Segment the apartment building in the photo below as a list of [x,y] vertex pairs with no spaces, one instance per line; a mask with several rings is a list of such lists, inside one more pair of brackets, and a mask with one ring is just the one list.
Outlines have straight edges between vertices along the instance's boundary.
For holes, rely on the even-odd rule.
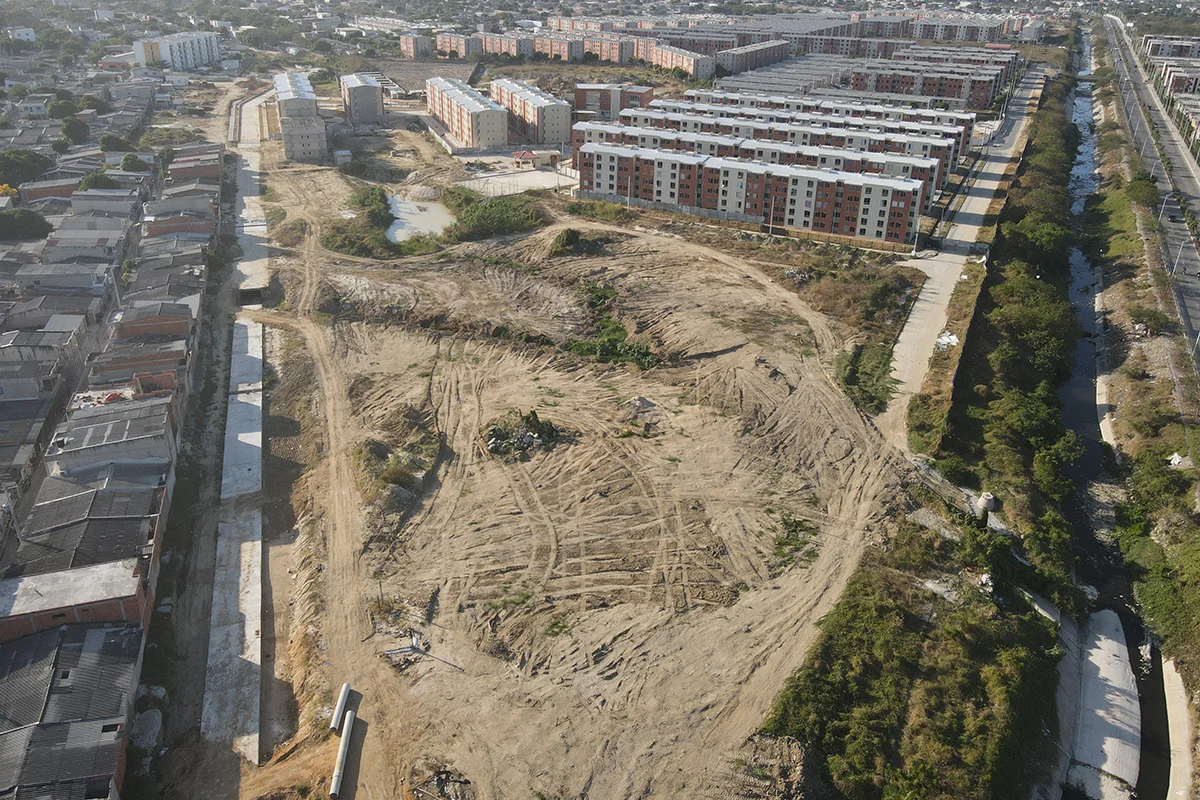
[[964,65],[980,67],[999,67],[1003,69],[1002,80],[1009,81],[1017,70],[1022,60],[1019,52],[1014,49],[1004,49],[977,47],[920,46],[909,45],[894,52],[891,58],[897,62]]
[[439,33],[436,37],[436,48],[439,54],[444,54],[452,58],[468,58],[474,54],[482,52],[482,40],[477,36],[452,33]]
[[460,80],[438,77],[426,80],[427,109],[429,113],[446,127],[451,137],[465,148],[487,150],[508,146],[508,123],[509,111]]
[[1200,37],[1146,34],[1142,36],[1141,45],[1142,52],[1149,57],[1185,58],[1189,59],[1200,58]]
[[939,162],[938,176],[948,175],[955,167],[956,141],[947,138],[914,134],[890,133],[878,130],[783,123],[741,118],[714,118],[696,117],[689,119],[684,116],[655,111],[646,112],[627,110],[621,114],[621,124],[637,127],[657,128],[687,132],[716,134],[744,138],[779,141],[798,145],[830,147],[874,153],[889,153],[932,158]]
[[135,40],[133,47],[134,57],[137,63],[144,66],[162,63],[168,65],[172,70],[185,71],[212,64],[220,61],[219,38],[215,32],[194,31],[177,33],[158,37]]
[[912,39],[913,21],[911,17],[899,15],[887,16],[875,16],[861,17],[858,21],[860,34],[864,37],[879,37],[905,39]]
[[755,69],[782,61],[790,57],[790,45],[784,40],[771,40],[717,52],[715,56],[716,67],[726,74],[735,74]]
[[666,70],[680,69],[694,80],[707,80],[713,77],[715,73],[716,62],[714,57],[670,46],[656,44],[651,47],[649,62]]
[[507,55],[515,58],[522,57],[532,57],[534,53],[534,43],[532,38],[507,34],[481,33],[479,36],[483,52],[492,55]]
[[897,48],[907,45],[906,41],[893,39],[838,37],[819,35],[806,35],[792,38],[791,43],[794,51],[797,55],[816,54],[825,54],[856,58],[890,58]]
[[905,64],[893,61],[872,61],[853,68],[850,78],[850,88],[856,91],[922,95],[963,100],[969,108],[985,109],[991,106],[1004,87],[1004,69],[997,66],[977,67],[954,65]]
[[580,150],[584,145],[594,143],[617,144],[653,149],[688,152],[695,154],[843,171],[917,180],[923,184],[923,213],[945,182],[937,159],[892,153],[870,152],[819,146],[795,145],[786,142],[710,134],[669,131],[660,129],[624,126],[610,123],[584,122],[573,126],[574,162],[577,168]]
[[635,43],[632,37],[609,35],[610,36],[599,35],[595,36],[585,36],[583,40],[585,55],[590,54],[595,56],[598,61],[619,64],[624,64],[635,57]]
[[433,39],[427,36],[414,34],[404,34],[396,37],[402,60],[423,60],[433,57]]
[[883,133],[935,137],[950,142],[950,165],[954,165],[965,155],[963,127],[953,125],[939,125],[932,122],[845,116],[824,113],[729,107],[656,100],[649,109],[626,109],[619,114],[622,123],[679,130],[703,132],[707,129],[714,129],[719,121],[728,120],[736,123],[751,122],[773,125],[790,125],[870,131]]
[[923,184],[915,180],[705,156],[665,150],[603,144],[585,144],[580,150],[579,169],[580,175],[579,192],[582,197],[636,201],[639,205],[771,225],[771,227],[843,236],[900,245],[915,241]]
[[570,141],[571,109],[569,104],[531,85],[508,79],[495,79],[490,85],[491,100],[509,111],[509,126],[528,143],[560,145]]
[[1010,18],[971,17],[961,18],[946,17],[942,18],[935,17],[914,20],[912,27],[912,38],[922,40],[994,43],[1002,41],[1012,29],[1013,24]]
[[274,76],[276,103],[284,154],[287,159],[298,161],[322,161],[329,155],[325,123],[318,115],[316,95],[307,76],[299,73],[281,73]]
[[376,77],[359,73],[340,76],[340,84],[343,106],[347,121],[354,125],[374,123],[384,117],[383,93],[382,86]]
[[576,84],[574,91],[574,108],[576,112],[585,111],[595,113],[600,120],[614,120],[622,109],[647,107],[654,99],[654,91],[652,87],[610,83],[608,84]]
[[698,89],[685,91],[685,97],[689,102],[714,106],[731,106],[741,109],[765,109],[881,120],[899,121],[962,128],[959,140],[959,152],[964,153],[969,149],[977,115],[971,112],[859,102],[818,97],[793,97],[724,92],[719,90]]
[[541,35],[533,38],[534,53],[544,55],[551,60],[574,63],[582,62],[585,50],[583,39],[563,36],[545,36]]

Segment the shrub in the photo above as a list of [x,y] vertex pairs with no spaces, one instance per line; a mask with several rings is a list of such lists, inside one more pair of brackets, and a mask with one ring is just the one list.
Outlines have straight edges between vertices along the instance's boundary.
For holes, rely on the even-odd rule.
[[101,172],[93,172],[86,176],[81,182],[79,186],[79,191],[84,191],[90,189],[115,189],[120,188],[120,184],[114,179]]

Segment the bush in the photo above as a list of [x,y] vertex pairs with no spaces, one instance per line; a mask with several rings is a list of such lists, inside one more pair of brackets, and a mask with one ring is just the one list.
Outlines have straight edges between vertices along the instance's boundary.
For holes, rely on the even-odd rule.
[[63,137],[73,144],[81,144],[87,140],[89,135],[89,129],[87,125],[80,120],[74,117],[68,117],[62,120],[61,130]]
[[140,158],[134,152],[128,152],[122,159],[120,165],[120,169],[124,171],[148,171],[152,168],[147,162]]
[[615,203],[604,201],[579,201],[565,204],[565,210],[571,214],[620,223],[628,223],[638,218],[640,212]]
[[497,235],[523,232],[544,224],[545,217],[541,209],[528,198],[520,196],[509,196],[483,199],[464,206],[453,224],[443,234],[445,239],[452,242],[475,241]]
[[44,238],[53,230],[53,226],[39,213],[27,209],[19,208],[0,211],[0,240],[23,240]]
[[79,108],[72,100],[59,100],[50,104],[47,108],[47,112],[50,118],[55,119],[62,119],[78,112]]
[[836,367],[837,378],[856,407],[870,414],[878,414],[885,411],[896,386],[897,381],[891,377],[892,345],[880,342],[874,342],[863,345],[856,345],[849,351],[844,351],[838,355]]
[[100,150],[107,152],[132,152],[137,150],[138,148],[126,139],[112,134],[104,134],[99,137],[98,144]]
[[1158,335],[1168,331],[1172,326],[1172,318],[1157,309],[1138,305],[1128,308],[1130,320],[1134,325],[1143,325],[1151,335]]
[[90,189],[116,189],[120,188],[120,184],[114,179],[101,172],[95,172],[89,174],[83,179],[78,187],[81,192]]
[[593,312],[597,334],[594,338],[569,340],[566,348],[574,353],[603,362],[629,362],[642,369],[648,369],[659,364],[659,359],[647,344],[628,341],[628,334],[625,327],[610,314],[617,295],[615,290],[592,283],[584,284],[585,303]]

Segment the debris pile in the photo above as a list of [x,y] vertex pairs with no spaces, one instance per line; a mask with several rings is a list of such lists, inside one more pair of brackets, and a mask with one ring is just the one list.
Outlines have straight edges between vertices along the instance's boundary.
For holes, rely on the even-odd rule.
[[504,419],[487,427],[485,438],[487,451],[494,455],[520,457],[534,450],[541,449],[549,449],[557,439],[558,431],[552,423],[540,420],[535,409],[523,415],[518,409],[510,412]]

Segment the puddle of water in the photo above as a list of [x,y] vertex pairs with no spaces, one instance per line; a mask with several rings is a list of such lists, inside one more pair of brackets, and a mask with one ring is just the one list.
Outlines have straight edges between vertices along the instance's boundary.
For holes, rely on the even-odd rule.
[[438,234],[455,221],[454,217],[446,206],[436,202],[417,202],[393,196],[389,198],[389,206],[395,220],[385,234],[391,242],[399,242],[418,234]]

